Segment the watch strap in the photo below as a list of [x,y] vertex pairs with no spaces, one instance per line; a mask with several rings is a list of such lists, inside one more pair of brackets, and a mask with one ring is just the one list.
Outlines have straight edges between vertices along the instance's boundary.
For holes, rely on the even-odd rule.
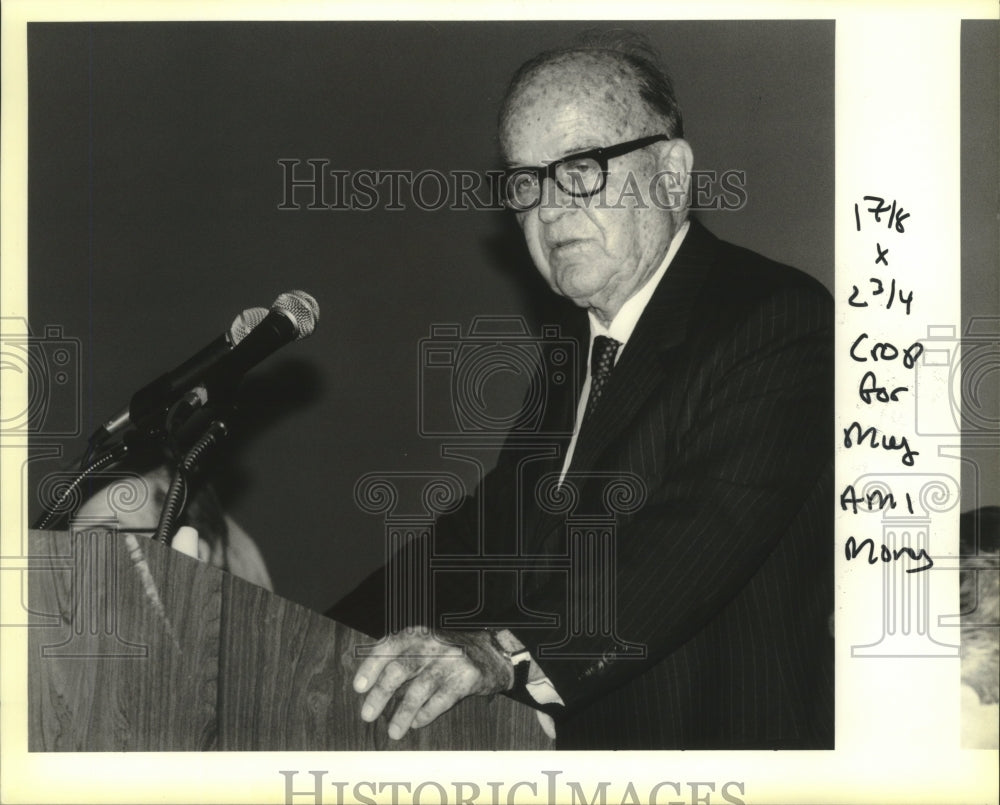
[[502,633],[494,629],[487,629],[491,643],[495,649],[505,656],[512,666],[514,673],[514,678],[511,690],[521,690],[525,688],[529,677],[531,662],[531,656],[529,650],[523,647],[512,649],[509,643],[503,639]]

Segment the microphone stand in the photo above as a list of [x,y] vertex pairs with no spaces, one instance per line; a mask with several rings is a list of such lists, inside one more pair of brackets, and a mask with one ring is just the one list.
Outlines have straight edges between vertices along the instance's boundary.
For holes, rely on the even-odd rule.
[[[99,456],[84,467],[64,490],[55,502],[45,509],[33,526],[35,529],[42,530],[61,522],[66,513],[62,510],[67,501],[71,498],[82,483],[97,471],[118,463],[125,458],[130,449],[130,442],[124,440]],[[88,461],[94,450],[88,448],[88,453],[84,456],[84,461]]]
[[229,429],[226,420],[236,413],[236,406],[230,401],[235,389],[226,389],[226,400],[206,407],[203,389],[196,388],[176,402],[167,413],[163,427],[126,431],[116,443],[106,447],[107,432],[102,426],[91,436],[80,463],[80,471],[52,505],[48,506],[32,527],[41,530],[61,524],[68,512],[63,509],[84,481],[99,471],[121,463],[141,442],[163,443],[171,456],[181,456],[174,464],[174,469],[155,535],[161,543],[169,545],[173,537],[174,526],[182,515],[187,501],[188,484],[203,457],[228,434]]
[[189,477],[195,472],[201,459],[228,434],[228,427],[222,418],[213,418],[196,442],[181,458],[176,464],[161,512],[156,532],[155,539],[166,545],[170,544],[173,538],[176,523],[181,516],[187,502]]

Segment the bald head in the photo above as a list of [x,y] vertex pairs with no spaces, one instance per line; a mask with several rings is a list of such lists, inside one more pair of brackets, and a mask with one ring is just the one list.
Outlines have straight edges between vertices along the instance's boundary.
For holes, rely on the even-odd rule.
[[653,116],[640,98],[633,77],[619,65],[595,54],[575,54],[568,55],[539,67],[526,76],[508,97],[500,123],[499,138],[504,153],[508,154],[513,127],[525,123],[525,114],[535,115],[531,123],[540,122],[539,118],[570,103],[588,107],[601,115],[615,136],[623,139],[631,132],[655,126]]
[[671,138],[683,136],[682,114],[670,78],[660,64],[656,54],[644,39],[634,34],[613,31],[585,33],[575,44],[568,47],[545,51],[522,65],[511,79],[501,103],[498,120],[501,143],[512,111],[539,92],[544,94],[553,86],[575,84],[581,92],[591,95],[606,95],[609,105],[617,104],[624,114],[643,127],[668,134]]

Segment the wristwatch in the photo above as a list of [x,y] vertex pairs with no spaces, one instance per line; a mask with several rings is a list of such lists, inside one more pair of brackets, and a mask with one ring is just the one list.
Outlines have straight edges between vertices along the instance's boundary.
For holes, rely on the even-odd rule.
[[514,680],[511,690],[524,689],[528,680],[531,661],[530,651],[522,645],[509,630],[487,629],[491,643],[496,650],[503,654],[512,665],[514,672]]

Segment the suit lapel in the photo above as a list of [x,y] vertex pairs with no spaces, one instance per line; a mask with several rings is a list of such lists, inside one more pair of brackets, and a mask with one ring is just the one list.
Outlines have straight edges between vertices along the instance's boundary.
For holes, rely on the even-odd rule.
[[[577,441],[570,469],[571,474],[599,471],[598,461],[607,448],[627,430],[640,408],[658,386],[668,380],[670,351],[685,340],[694,303],[704,287],[708,269],[716,253],[716,238],[693,219],[685,240],[651,298],[609,380],[598,408],[583,427]],[[554,551],[553,532],[563,533],[565,516],[542,513],[536,505],[531,507],[536,519],[526,546],[530,552],[548,554]],[[562,449],[559,460],[550,463],[550,471],[558,472],[562,464]],[[581,353],[585,352],[587,341],[585,336],[581,341]],[[586,357],[584,361],[582,372],[586,372]]]
[[693,219],[685,239],[650,300],[611,375],[599,405],[582,429],[577,442],[571,469],[573,473],[593,471],[601,455],[630,426],[639,410],[655,389],[665,381],[667,374],[664,356],[685,340],[694,302],[702,291],[708,268],[713,259],[716,239]]

